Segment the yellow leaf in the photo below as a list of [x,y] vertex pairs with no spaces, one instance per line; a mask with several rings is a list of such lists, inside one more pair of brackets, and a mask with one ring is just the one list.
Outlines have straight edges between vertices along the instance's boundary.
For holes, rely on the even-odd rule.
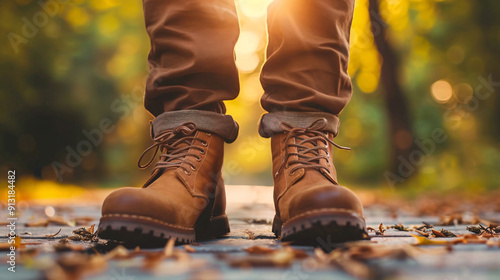
[[444,240],[439,240],[429,239],[425,237],[412,234],[411,234],[417,241],[418,242],[413,245],[447,245],[451,243],[450,241]]

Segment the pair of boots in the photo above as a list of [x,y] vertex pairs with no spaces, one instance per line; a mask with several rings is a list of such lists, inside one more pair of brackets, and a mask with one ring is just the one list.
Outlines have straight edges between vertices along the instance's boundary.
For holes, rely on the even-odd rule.
[[[199,110],[185,110],[160,114],[152,123],[151,135],[155,143],[144,152],[139,161],[139,166],[144,167],[153,163],[156,153],[160,154],[151,176],[142,188],[122,188],[110,194],[104,202],[98,232],[101,238],[131,242],[135,244],[163,244],[172,237],[179,243],[189,243],[204,239],[220,237],[230,231],[227,217],[225,213],[226,201],[224,183],[221,173],[224,142],[231,143],[237,138],[238,126],[231,116]],[[259,131],[262,136],[271,138],[274,185],[274,202],[276,213],[271,230],[283,240],[297,241],[301,243],[315,243],[319,238],[333,242],[363,239],[367,237],[362,205],[357,196],[347,188],[338,185],[333,159],[333,147],[342,148],[333,142],[337,127],[337,119],[326,113],[281,112],[267,114],[262,117]],[[153,158],[143,166],[140,160],[150,151],[154,151]]]

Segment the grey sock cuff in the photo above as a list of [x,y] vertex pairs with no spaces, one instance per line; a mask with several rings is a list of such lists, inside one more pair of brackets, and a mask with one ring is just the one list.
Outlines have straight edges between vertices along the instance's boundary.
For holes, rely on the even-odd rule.
[[327,123],[324,130],[332,133],[336,136],[338,133],[338,129],[340,122],[338,116],[329,113],[319,112],[307,112],[289,111],[284,112],[275,112],[264,114],[261,118],[259,126],[259,133],[262,137],[267,138],[271,137],[274,134],[283,132],[281,125],[283,122],[289,124],[294,127],[305,128],[309,126],[315,121],[322,118],[326,119]]
[[225,142],[230,143],[234,142],[238,135],[239,127],[238,125],[231,116],[208,111],[196,110],[181,110],[179,111],[165,112],[157,116],[151,123],[151,137],[153,138],[164,130],[174,129],[183,124],[190,122],[195,124],[197,129],[217,135],[224,139]]

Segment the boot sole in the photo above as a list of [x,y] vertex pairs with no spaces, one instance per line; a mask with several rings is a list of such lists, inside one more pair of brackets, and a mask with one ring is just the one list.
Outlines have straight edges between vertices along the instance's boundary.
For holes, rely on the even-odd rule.
[[278,216],[275,216],[272,229],[276,236],[281,236],[281,241],[291,241],[295,244],[319,246],[328,251],[334,248],[324,248],[330,247],[337,243],[352,241],[369,239],[366,229],[366,224],[363,218],[354,212],[341,209],[319,209],[321,210],[309,211],[293,218],[284,224]]
[[157,247],[164,246],[168,240],[174,238],[177,244],[187,244],[206,239],[217,238],[230,232],[228,220],[226,214],[219,216],[210,218],[210,220],[192,228],[182,227],[165,223],[148,217],[142,216],[122,214],[109,214],[101,217],[97,233],[100,238],[123,242],[127,245],[149,247]]

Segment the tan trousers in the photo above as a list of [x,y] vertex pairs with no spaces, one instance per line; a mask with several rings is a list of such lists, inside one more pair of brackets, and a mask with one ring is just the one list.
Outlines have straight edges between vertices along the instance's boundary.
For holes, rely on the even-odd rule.
[[[310,113],[315,116],[323,116],[330,120],[329,130],[337,134],[338,116],[351,97],[351,82],[347,72],[349,52],[349,37],[355,0],[276,0],[268,7],[268,28],[269,40],[267,50],[267,60],[262,69],[261,82],[265,92],[261,99],[261,106],[270,113],[262,122],[286,121],[293,124],[297,119]],[[201,110],[222,114],[226,113],[223,101],[236,98],[239,92],[238,72],[234,60],[234,46],[239,36],[239,24],[233,0],[144,0],[144,8],[146,27],[151,40],[151,49],[148,59],[151,70],[146,87],[145,106],[153,115],[158,116],[165,112],[188,110]],[[260,134],[267,137],[278,129],[275,123],[261,124]]]

